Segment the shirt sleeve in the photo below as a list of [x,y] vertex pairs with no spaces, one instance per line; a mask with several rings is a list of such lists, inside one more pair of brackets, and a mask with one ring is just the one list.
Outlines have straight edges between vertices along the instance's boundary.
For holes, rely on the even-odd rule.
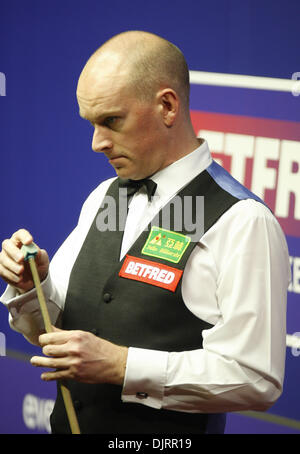
[[[46,301],[51,321],[54,325],[58,323],[60,314],[63,310],[68,287],[69,279],[72,268],[90,227],[109,185],[113,179],[109,179],[98,186],[89,196],[83,205],[77,225],[58,250],[51,261],[47,278],[41,284]],[[44,325],[35,288],[24,294],[19,294],[13,286],[8,285],[0,300],[7,308],[9,312],[9,323],[12,329],[23,334],[28,341],[34,344],[38,344],[38,337],[44,330]]]
[[186,352],[157,352],[132,348],[128,358],[122,401],[133,401],[158,408],[182,411],[211,413],[247,410],[265,410],[277,400],[282,391],[286,345],[286,302],[290,271],[288,251],[284,235],[275,217],[263,204],[250,200],[239,202],[221,217],[217,223],[205,234],[189,258],[183,277],[182,290],[184,303],[198,317],[214,325],[211,329],[203,330],[203,348]]
[[[13,286],[8,285],[5,291],[1,297],[1,301],[7,308],[9,312],[9,326],[15,331],[23,334],[24,336],[30,343],[38,345],[38,336],[44,332],[44,325],[39,306],[36,290],[34,289],[23,294],[19,294]],[[47,277],[41,284],[41,286],[46,300],[51,323],[55,326],[60,313],[60,308],[55,297],[55,288],[53,288],[49,273]]]

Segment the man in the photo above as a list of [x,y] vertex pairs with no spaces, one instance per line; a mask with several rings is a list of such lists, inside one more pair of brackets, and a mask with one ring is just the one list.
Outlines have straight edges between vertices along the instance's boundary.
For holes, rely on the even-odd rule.
[[[96,51],[88,61],[79,78],[77,93],[80,115],[94,126],[92,149],[105,155],[119,177],[105,181],[89,196],[82,209],[78,225],[58,251],[49,266],[46,250],[38,250],[37,263],[53,324],[57,326],[54,333],[44,334],[32,279],[20,251],[21,244],[30,244],[34,237],[23,228],[4,241],[0,259],[0,275],[9,284],[1,299],[9,309],[11,326],[32,342],[41,344],[45,357],[32,357],[31,364],[55,369],[42,375],[43,380],[66,379],[73,398],[81,431],[88,433],[222,433],[224,429],[224,412],[240,410],[266,410],[281,394],[284,374],[286,297],[290,268],[285,238],[275,218],[265,205],[212,160],[206,142],[196,137],[189,117],[189,81],[187,65],[181,52],[171,43],[151,33],[132,31],[115,36]],[[121,227],[122,199],[120,192],[127,180],[141,181],[149,177],[151,181],[142,182],[130,196],[124,235]],[[51,420],[53,433],[66,433],[69,429],[59,392]],[[106,230],[102,228],[109,200],[114,202],[118,227]],[[186,225],[189,214],[203,225],[202,233],[191,234]],[[198,216],[196,202],[187,212],[185,203],[204,196],[204,219]],[[180,216],[174,207],[178,200],[182,202]],[[167,212],[168,228],[161,222]],[[182,216],[181,229],[174,228]]]

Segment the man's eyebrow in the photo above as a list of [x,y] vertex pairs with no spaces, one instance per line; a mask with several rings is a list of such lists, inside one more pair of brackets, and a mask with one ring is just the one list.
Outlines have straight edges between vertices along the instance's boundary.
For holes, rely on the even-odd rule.
[[85,115],[84,114],[81,110],[79,110],[79,114],[81,118],[85,119],[91,122],[98,122],[105,119],[106,118],[114,116],[119,116],[121,115],[121,111],[116,109],[112,109],[114,110],[104,112],[100,114],[97,114],[93,117],[89,117]]

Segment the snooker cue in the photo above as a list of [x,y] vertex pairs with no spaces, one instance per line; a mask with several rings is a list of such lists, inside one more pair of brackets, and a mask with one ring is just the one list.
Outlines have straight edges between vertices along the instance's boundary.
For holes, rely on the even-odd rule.
[[[21,249],[23,253],[26,261],[28,260],[37,294],[38,299],[45,327],[45,331],[48,333],[53,332],[53,330],[48,310],[43,292],[41,285],[40,280],[35,261],[35,256],[38,250],[34,244],[32,244],[27,246],[23,246]],[[59,381],[59,383],[66,411],[72,434],[80,434],[80,430],[77,418],[69,389],[65,386]]]

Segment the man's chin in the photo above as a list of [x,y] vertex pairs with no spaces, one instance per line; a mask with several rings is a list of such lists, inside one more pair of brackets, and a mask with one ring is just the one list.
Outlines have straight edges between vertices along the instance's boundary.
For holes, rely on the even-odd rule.
[[126,179],[131,179],[135,180],[139,179],[135,174],[134,172],[130,171],[130,169],[127,169],[123,167],[121,169],[121,167],[119,168],[114,168],[116,173],[119,178]]

